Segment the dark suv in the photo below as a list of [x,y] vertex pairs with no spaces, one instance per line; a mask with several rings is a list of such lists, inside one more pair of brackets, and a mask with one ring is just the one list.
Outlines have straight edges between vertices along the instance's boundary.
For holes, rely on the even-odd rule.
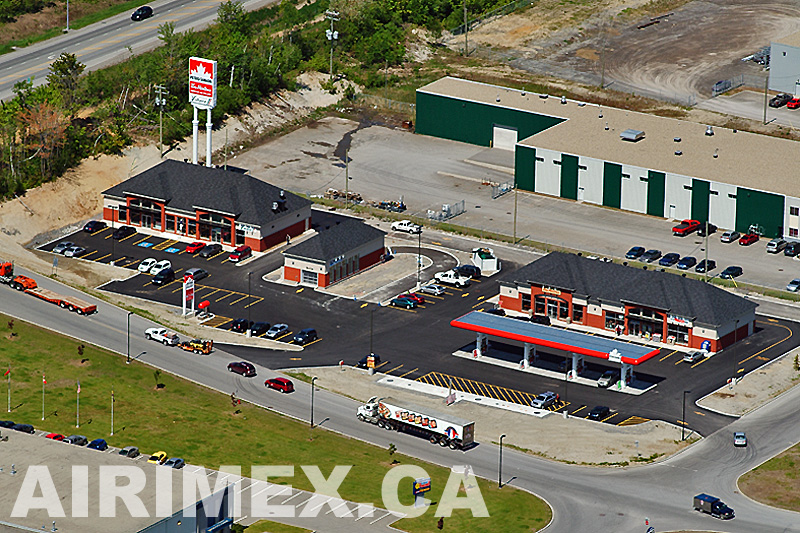
[[800,242],[789,242],[783,250],[785,256],[793,257],[797,256],[800,252]]
[[456,267],[455,270],[460,275],[469,277],[473,279],[480,279],[481,275],[481,271],[480,268],[474,265],[467,264],[463,264]]
[[253,325],[249,320],[242,318],[234,320],[229,329],[233,332],[244,333]]
[[166,268],[168,269],[161,270],[151,281],[152,284],[157,285],[164,285],[170,283],[175,280],[175,271],[171,268]]
[[136,228],[129,226],[121,226],[115,230],[112,235],[112,238],[116,240],[120,240],[128,237],[133,234],[137,233]]
[[307,344],[314,341],[318,338],[316,330],[312,328],[308,328],[302,330],[293,336],[293,340],[296,344],[303,345]]

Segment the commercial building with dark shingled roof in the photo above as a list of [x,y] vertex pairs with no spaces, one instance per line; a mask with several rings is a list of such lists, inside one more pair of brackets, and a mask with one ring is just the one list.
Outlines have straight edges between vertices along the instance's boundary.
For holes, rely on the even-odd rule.
[[311,201],[243,173],[205,167],[172,160],[165,161],[103,192],[104,200],[104,219],[115,224],[127,224],[168,238],[215,242],[232,247],[248,245],[255,251],[263,251],[290,238],[300,235],[311,227]]
[[284,262],[283,275],[286,280],[313,286],[325,287],[355,274],[379,262],[384,254],[384,232],[366,224],[360,219],[351,218],[343,220],[327,229],[322,230],[314,236],[284,251]]
[[676,274],[594,260],[572,254],[554,252],[509,274],[500,283],[500,306],[512,315],[547,315],[553,320],[673,343],[711,352],[716,352],[753,333],[755,325],[755,311],[757,304],[709,283]]

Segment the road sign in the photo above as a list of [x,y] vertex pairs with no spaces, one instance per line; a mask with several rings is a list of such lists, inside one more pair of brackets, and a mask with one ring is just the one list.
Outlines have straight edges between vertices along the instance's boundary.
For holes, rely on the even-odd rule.
[[193,106],[204,109],[210,109],[215,107],[217,94],[216,86],[217,78],[217,61],[194,57],[190,57],[189,62],[189,101]]

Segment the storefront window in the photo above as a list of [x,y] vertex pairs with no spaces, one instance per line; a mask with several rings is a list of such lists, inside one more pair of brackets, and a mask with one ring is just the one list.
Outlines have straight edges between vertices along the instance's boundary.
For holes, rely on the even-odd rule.
[[521,310],[524,311],[529,311],[531,308],[531,294],[521,293]]
[[119,222],[124,224],[127,223],[127,212],[128,214],[127,206],[120,206],[119,209],[119,213],[118,218]]
[[617,326],[624,327],[624,317],[623,313],[612,312],[610,311],[605,311],[605,329],[614,330]]
[[544,315],[546,311],[546,299],[541,296],[536,296],[535,301],[535,309],[534,311],[536,315]]
[[167,214],[165,218],[165,230],[171,232],[175,232],[175,215],[171,215]]
[[573,304],[573,314],[572,318],[573,322],[583,323],[584,305]]
[[685,326],[681,326],[676,324],[668,324],[668,337],[674,337],[676,343],[681,344],[689,344],[689,328]]
[[197,234],[197,225],[195,220],[188,220],[188,235],[192,236],[196,236]]
[[559,318],[563,320],[565,320],[570,317],[569,316],[569,305],[564,301],[560,301],[559,304]]

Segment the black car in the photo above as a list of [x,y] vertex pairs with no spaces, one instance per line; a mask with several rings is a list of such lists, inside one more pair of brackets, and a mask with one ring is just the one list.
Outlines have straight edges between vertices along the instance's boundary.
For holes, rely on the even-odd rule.
[[625,258],[630,259],[637,259],[641,257],[645,252],[645,248],[641,246],[634,246],[625,254]]
[[713,260],[706,260],[704,259],[699,262],[695,268],[695,271],[699,273],[704,273],[712,271],[716,268],[716,262]]
[[251,336],[259,336],[264,334],[270,329],[271,325],[265,322],[255,322],[250,328],[250,332]]
[[162,270],[156,275],[155,275],[151,281],[155,285],[164,285],[170,283],[175,280],[175,272],[171,267],[166,269]]
[[228,371],[236,373],[242,375],[246,377],[251,377],[256,375],[256,369],[251,363],[242,361],[243,362],[233,362],[229,363],[228,367]]
[[294,335],[293,340],[296,343],[300,345],[304,345],[314,341],[318,338],[316,330],[312,328],[307,328],[300,331]]
[[687,256],[680,259],[677,264],[677,268],[683,270],[687,270],[697,264],[696,258],[691,256]]
[[3,420],[5,421],[0,421],[0,428],[11,428],[16,425],[15,422],[7,420]]
[[720,277],[724,279],[732,279],[742,275],[743,271],[742,267],[738,266],[730,266],[721,272]]
[[769,100],[769,107],[777,108],[781,107],[787,104],[793,98],[791,94],[781,93]]
[[29,424],[16,424],[10,427],[10,429],[17,431],[26,433],[33,434],[35,431],[33,426]]
[[680,259],[680,255],[677,253],[666,253],[659,261],[660,266],[670,267],[676,264]]
[[641,255],[640,259],[645,262],[651,263],[655,261],[662,256],[660,250],[654,249],[650,249],[645,252]]
[[80,435],[70,435],[61,442],[80,446],[84,446],[88,444],[88,440],[87,437]]
[[547,326],[551,325],[551,320],[549,316],[545,315],[534,315],[530,317],[530,322],[543,325],[547,325]]
[[130,226],[121,226],[115,230],[112,235],[112,239],[119,240],[129,237],[137,232],[135,228]]
[[458,266],[454,269],[458,274],[475,279],[480,279],[481,275],[481,271],[480,268],[474,265],[467,264],[463,264]]
[[492,308],[491,309],[487,309],[484,311],[485,313],[500,316],[505,316],[506,314],[503,308]]
[[246,319],[240,318],[233,321],[230,327],[231,332],[245,333],[250,327],[252,323]]
[[86,223],[83,229],[84,232],[93,233],[97,231],[101,230],[107,227],[107,225],[104,221],[93,220]]
[[608,417],[610,413],[609,407],[605,406],[595,406],[590,412],[588,416],[589,420],[602,420]]
[[[706,223],[702,223],[697,231],[697,235],[701,237],[706,237]],[[707,224],[708,232],[708,236],[716,232],[718,228],[716,225],[709,223]]]
[[[357,363],[356,367],[359,368],[364,368],[364,369],[368,368],[367,362],[369,356],[365,356]],[[374,364],[376,368],[380,365],[381,361],[381,359],[379,355],[372,354],[372,357],[374,357]]]
[[133,12],[131,16],[131,20],[135,21],[139,21],[147,19],[153,15],[153,9],[149,6],[142,6]]
[[800,242],[789,242],[784,249],[783,252],[785,256],[793,257],[797,256],[800,252]]
[[216,243],[211,243],[213,244],[208,244],[203,247],[198,254],[200,257],[207,258],[211,257],[217,254],[222,252],[223,249],[221,245]]

